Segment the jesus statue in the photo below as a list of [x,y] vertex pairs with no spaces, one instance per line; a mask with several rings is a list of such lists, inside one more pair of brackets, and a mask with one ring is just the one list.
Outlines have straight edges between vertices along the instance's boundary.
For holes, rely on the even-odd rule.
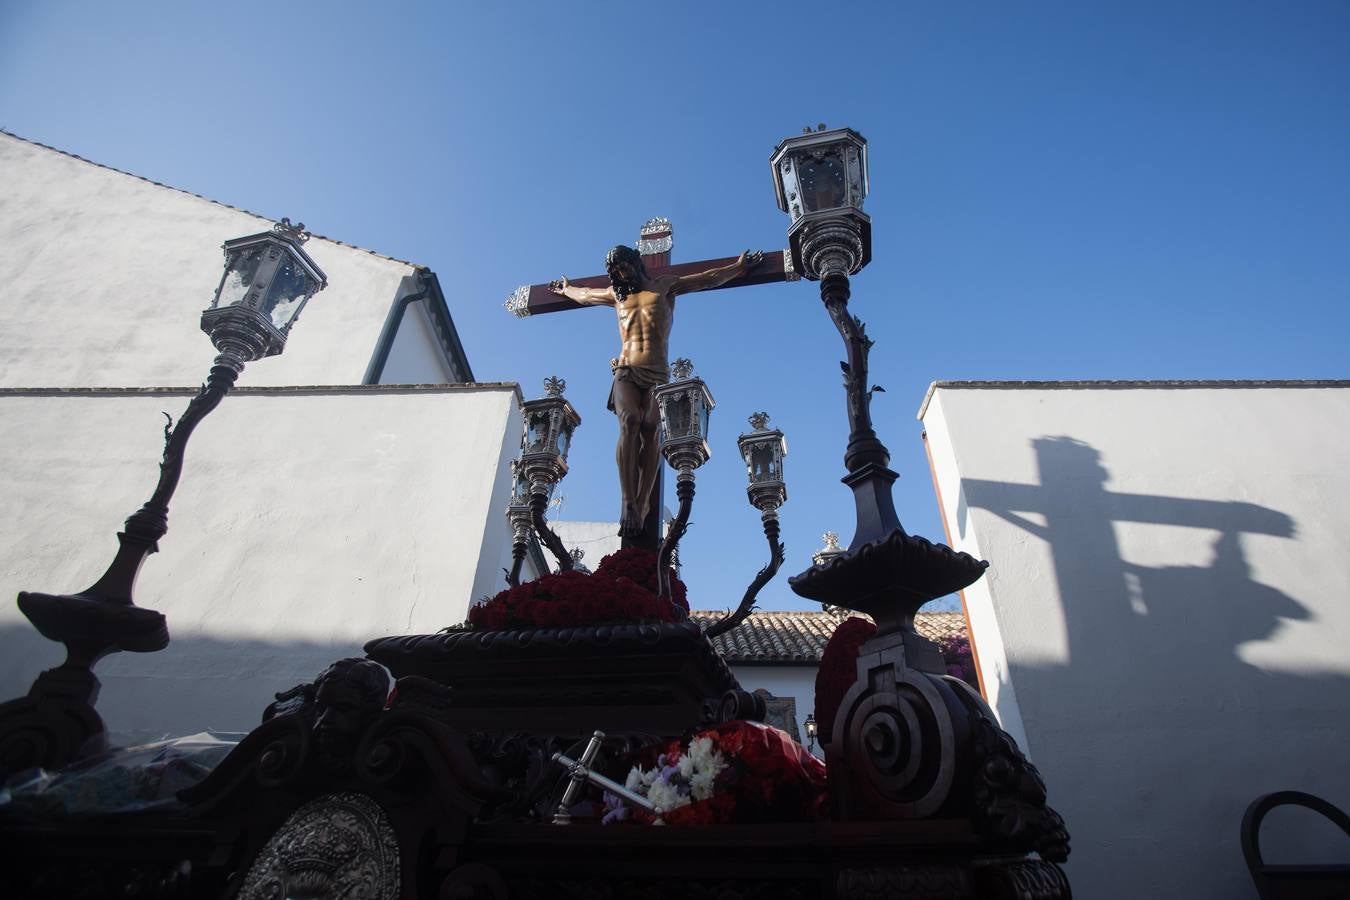
[[571,286],[565,277],[550,284],[550,290],[580,304],[612,306],[616,309],[621,344],[619,356],[611,361],[614,378],[607,407],[618,417],[619,433],[616,456],[621,492],[620,536],[638,535],[650,510],[661,467],[658,436],[659,414],[652,390],[669,380],[668,345],[673,322],[675,297],[680,294],[716,288],[756,267],[763,257],[760,252],[745,251],[735,262],[719,268],[682,276],[665,274],[649,277],[639,252],[621,244],[607,254],[606,269],[611,283],[609,288],[594,289]]

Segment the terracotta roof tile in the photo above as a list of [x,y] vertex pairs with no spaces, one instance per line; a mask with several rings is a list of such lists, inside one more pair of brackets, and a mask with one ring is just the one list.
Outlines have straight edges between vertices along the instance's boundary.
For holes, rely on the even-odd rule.
[[[840,620],[825,612],[759,611],[753,613],[741,626],[712,640],[728,663],[770,663],[812,665],[818,664],[826,644]],[[916,617],[915,624],[919,633],[933,640],[939,640],[954,635],[965,635],[966,628],[964,616],[959,612],[921,612]],[[726,614],[713,611],[693,611],[690,616],[705,628]]]

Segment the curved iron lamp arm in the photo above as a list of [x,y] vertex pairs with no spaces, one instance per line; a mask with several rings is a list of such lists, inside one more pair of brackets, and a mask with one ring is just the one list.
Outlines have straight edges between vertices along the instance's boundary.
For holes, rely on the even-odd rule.
[[158,550],[157,541],[167,533],[168,506],[181,476],[186,445],[193,431],[203,418],[217,407],[234,384],[245,363],[233,354],[221,354],[215,361],[206,383],[189,403],[176,425],[165,427],[166,441],[156,488],[146,503],[126,520],[116,556],[100,579],[79,596],[126,605],[134,605],[131,594],[139,569],[147,557]]
[[845,468],[851,472],[869,462],[885,467],[889,462],[889,451],[876,435],[870,411],[871,393],[868,387],[868,360],[869,352],[874,343],[866,334],[864,322],[848,313],[848,301],[851,293],[848,277],[838,274],[825,276],[820,283],[820,294],[827,311],[845,343],[848,361],[841,363],[846,391],[848,420],[850,425],[850,437],[845,456]]
[[772,553],[769,563],[761,569],[746,591],[740,604],[736,610],[707,628],[704,634],[710,639],[738,627],[752,613],[758,593],[776,574],[784,560],[785,548],[778,540],[780,531],[777,515],[764,519],[764,531]]
[[[571,571],[574,567],[573,561],[559,537],[549,527],[545,518],[548,496],[541,491],[532,491],[530,505],[534,529],[541,540],[558,561],[560,571]],[[518,577],[519,569],[517,565],[512,567]],[[524,548],[522,544],[521,552],[523,559]],[[516,553],[513,547],[513,558]]]
[[519,580],[524,558],[526,554],[526,543],[523,541],[517,541],[513,543],[512,554],[512,565],[510,569],[506,571],[506,580],[509,586],[513,588],[519,586]]
[[694,481],[692,475],[686,479],[683,474],[678,478],[676,487],[679,504],[677,515],[672,521],[659,550],[657,565],[658,587],[658,598],[667,600],[671,600],[671,588],[669,572],[673,555],[680,540],[686,531],[695,493]]

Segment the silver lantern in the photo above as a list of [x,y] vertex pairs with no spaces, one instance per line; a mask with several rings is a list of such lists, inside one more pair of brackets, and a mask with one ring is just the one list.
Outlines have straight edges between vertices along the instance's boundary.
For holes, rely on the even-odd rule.
[[326,276],[302,247],[309,238],[303,224],[293,225],[284,217],[271,231],[229,240],[224,243],[225,269],[209,308],[202,313],[201,326],[221,353],[238,356],[241,362],[247,362],[282,352],[288,335],[308,300],[327,285]]
[[809,279],[819,280],[830,274],[853,275],[870,262],[871,250],[870,219],[861,209],[868,190],[867,141],[850,128],[825,130],[823,124],[817,132],[807,128],[803,134],[784,139],[773,151],[770,161],[779,208],[790,215],[789,248],[795,269]]

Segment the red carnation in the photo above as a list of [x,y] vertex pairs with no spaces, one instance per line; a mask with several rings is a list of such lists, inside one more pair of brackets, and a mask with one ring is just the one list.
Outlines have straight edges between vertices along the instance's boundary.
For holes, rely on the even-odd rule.
[[823,652],[816,678],[815,695],[815,715],[822,744],[827,744],[832,740],[835,716],[845,694],[852,686],[857,676],[856,666],[859,648],[876,633],[876,626],[869,620],[851,616],[836,628]]

